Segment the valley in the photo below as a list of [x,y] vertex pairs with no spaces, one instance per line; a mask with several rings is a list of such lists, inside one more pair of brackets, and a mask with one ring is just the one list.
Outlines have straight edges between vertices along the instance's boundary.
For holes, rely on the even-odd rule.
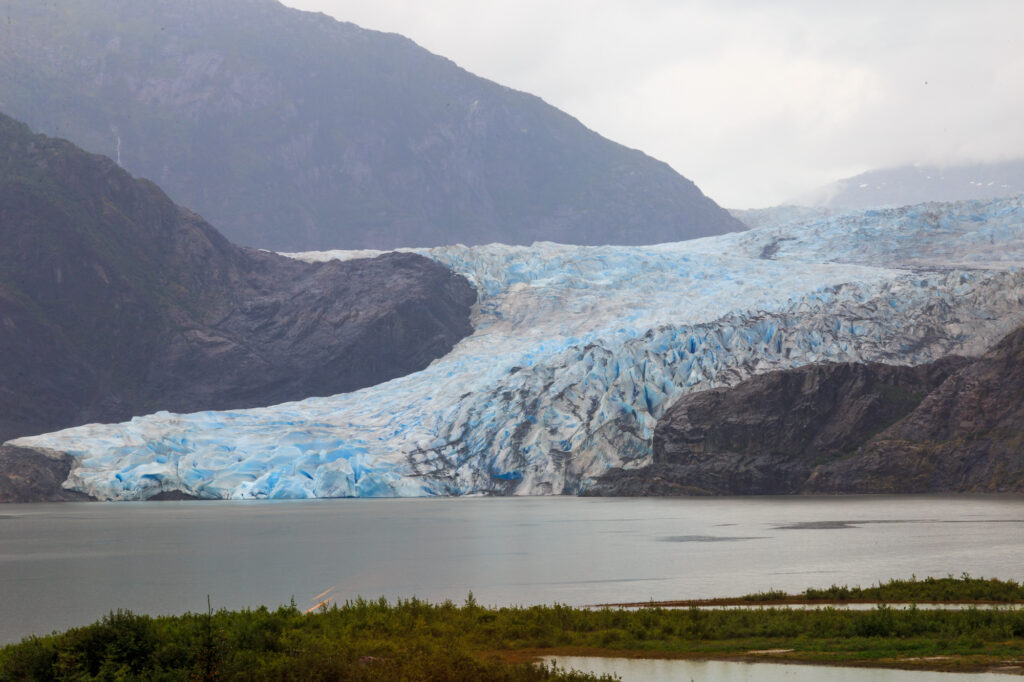
[[[244,498],[493,494],[573,494],[585,491],[610,468],[636,469],[651,462],[655,425],[680,396],[737,382],[752,375],[817,362],[884,362],[912,366],[950,355],[978,356],[1024,322],[1024,278],[1017,265],[1024,257],[1024,206],[1016,198],[867,212],[821,219],[791,220],[732,235],[649,247],[587,247],[563,245],[447,247],[415,251],[466,278],[479,292],[471,322],[475,332],[444,357],[420,372],[356,392],[251,410],[153,415],[120,425],[94,425],[13,441],[11,445],[74,456],[76,463],[65,486],[101,499],[143,499],[172,489],[203,498]],[[308,261],[328,261],[374,254],[328,252],[297,255]]]
[[1020,569],[1024,545],[1024,175],[1017,35],[1024,9],[1005,2],[966,8],[742,3],[545,4],[315,0],[250,0],[9,0],[0,7],[0,609],[0,679],[311,679],[592,680],[598,675],[547,667],[544,660],[642,678],[785,679],[798,662],[806,679],[905,679],[904,674],[1024,674],[1024,617]]

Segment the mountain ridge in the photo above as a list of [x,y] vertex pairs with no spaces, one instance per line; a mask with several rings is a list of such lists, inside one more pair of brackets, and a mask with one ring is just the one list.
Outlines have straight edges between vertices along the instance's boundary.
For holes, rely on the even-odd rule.
[[836,209],[893,207],[933,202],[948,202],[964,200],[986,200],[1024,193],[1024,159],[996,162],[946,165],[922,164],[875,169],[837,181],[787,202]]
[[109,159],[81,151],[69,142],[34,134],[24,125],[0,114],[0,348],[0,440],[96,421],[115,421],[163,409],[187,411],[249,407],[351,390],[424,367],[471,331],[468,312],[477,295],[469,284],[442,266],[414,254],[394,254],[342,263],[309,265],[274,254],[235,246],[197,215],[172,203],[152,182],[133,178]]
[[320,15],[287,8],[272,0],[156,0],[144,4],[113,0],[72,0],[58,4],[10,0],[10,50],[0,50],[0,108],[45,132],[59,134],[90,150],[107,154],[135,173],[156,180],[177,202],[201,212],[236,242],[281,251],[333,248],[385,248],[491,243],[658,243],[745,229],[742,225],[666,164],[607,140],[537,97],[481,79],[403,37],[370,31]]

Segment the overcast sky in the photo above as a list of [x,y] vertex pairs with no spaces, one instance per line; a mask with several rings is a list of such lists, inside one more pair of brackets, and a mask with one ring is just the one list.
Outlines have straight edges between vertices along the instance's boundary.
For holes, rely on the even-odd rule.
[[539,96],[605,136],[667,162],[725,207],[742,208],[773,205],[834,180],[870,169],[912,163],[952,163],[1024,157],[1024,0],[954,2],[898,0],[833,3],[814,1],[537,0],[283,0],[290,6],[323,12],[366,28],[400,33],[478,75]]

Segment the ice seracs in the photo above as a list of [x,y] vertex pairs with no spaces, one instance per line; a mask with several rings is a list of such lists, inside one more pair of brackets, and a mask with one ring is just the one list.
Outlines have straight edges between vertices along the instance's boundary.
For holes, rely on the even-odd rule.
[[[583,247],[554,244],[459,246],[415,250],[466,276],[479,290],[473,334],[424,371],[356,392],[256,409],[179,415],[160,413],[113,425],[89,425],[15,441],[20,446],[73,454],[77,462],[66,485],[103,499],[143,499],[169,489],[209,498],[250,498],[575,493],[610,466],[639,466],[648,463],[655,420],[682,393],[735,382],[753,373],[827,359],[919,363],[951,353],[976,354],[1024,320],[1024,206],[1016,199],[842,214],[785,210],[758,213],[756,230],[694,241],[645,247]],[[296,254],[304,259],[348,258],[352,253]]]

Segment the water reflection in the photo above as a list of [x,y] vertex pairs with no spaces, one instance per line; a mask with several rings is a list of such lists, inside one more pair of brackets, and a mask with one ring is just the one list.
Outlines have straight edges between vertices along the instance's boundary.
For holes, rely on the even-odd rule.
[[685,681],[702,682],[706,681],[723,682],[927,682],[996,682],[1022,679],[1019,675],[995,673],[939,673],[928,671],[918,671],[762,663],[744,663],[715,661],[659,660],[554,656],[543,659],[549,663],[556,663],[558,667],[602,674],[616,674],[625,682],[674,682]]

